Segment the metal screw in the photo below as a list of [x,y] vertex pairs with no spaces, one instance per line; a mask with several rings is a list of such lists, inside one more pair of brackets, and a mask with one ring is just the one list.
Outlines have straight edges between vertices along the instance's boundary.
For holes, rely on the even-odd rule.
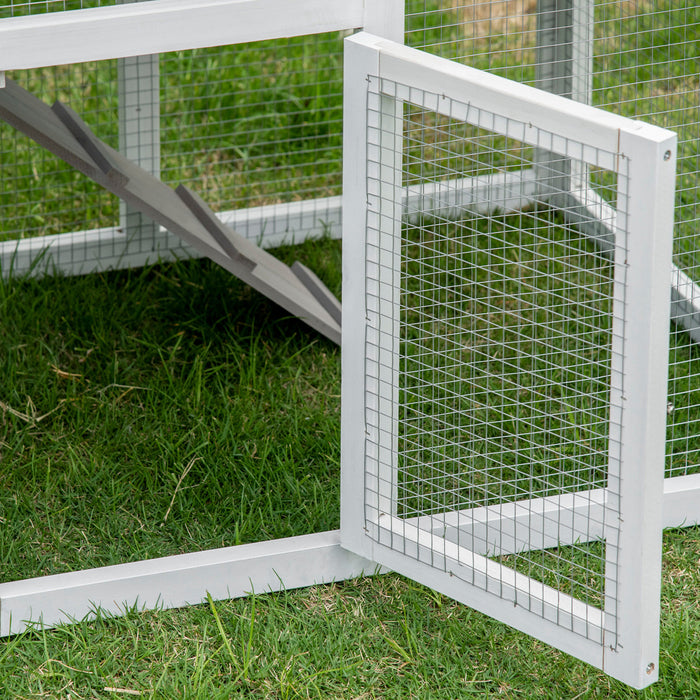
[[667,150],[664,154],[664,161],[666,161],[670,160],[672,154],[670,150]]
[[651,662],[647,665],[646,669],[646,673],[649,675],[653,672],[655,668],[655,664],[652,662]]

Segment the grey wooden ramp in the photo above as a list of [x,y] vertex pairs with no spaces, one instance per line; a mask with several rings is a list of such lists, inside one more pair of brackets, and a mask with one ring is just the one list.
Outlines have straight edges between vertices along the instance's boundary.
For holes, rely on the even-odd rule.
[[50,107],[12,81],[7,79],[5,88],[0,89],[0,117],[69,164],[183,240],[203,255],[211,259],[337,344],[341,341],[341,315],[339,302],[311,270],[297,262],[291,268],[220,222],[214,213],[199,196],[182,185],[174,190],[132,162],[100,140],[73,110],[59,102]]

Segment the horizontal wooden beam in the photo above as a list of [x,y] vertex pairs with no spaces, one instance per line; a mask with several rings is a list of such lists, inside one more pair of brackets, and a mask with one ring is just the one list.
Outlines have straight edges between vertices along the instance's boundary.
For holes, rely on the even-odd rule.
[[[552,496],[511,501],[492,506],[472,508],[435,515],[411,518],[406,521],[439,537],[467,548],[477,554],[494,557],[575,544],[605,538],[606,494],[605,489],[599,488]],[[700,474],[694,474],[664,479],[663,512],[663,528],[689,527],[700,524]]]
[[[250,594],[285,590],[372,574],[377,571],[376,565],[341,548],[338,530],[314,534],[141,561],[10,582],[0,583],[0,636],[19,633],[35,622],[48,628],[94,615],[97,608],[106,613],[118,615],[135,605],[142,609],[179,607],[202,602],[208,593],[215,599],[235,598]],[[664,482],[664,527],[681,527],[700,523],[700,474],[668,478]],[[434,521],[433,536],[447,536],[447,542],[457,536],[458,513],[452,513],[441,523]],[[603,507],[602,491],[594,490],[588,500],[584,494],[577,495],[580,510]],[[513,506],[513,510],[551,512],[553,499],[533,499],[532,507]],[[495,508],[489,520],[492,535],[498,531]],[[478,509],[476,521],[484,522],[487,509]],[[418,524],[415,518],[404,522]],[[517,551],[526,549],[518,543]],[[544,546],[554,546],[548,541]]]
[[136,605],[140,610],[174,608],[204,602],[208,593],[216,600],[291,589],[352,578],[378,572],[376,565],[341,548],[338,530],[166,557],[10,582],[0,584],[0,636],[19,633],[34,623],[47,628],[93,616],[98,607],[104,613],[119,615]]
[[233,44],[351,29],[364,26],[364,2],[360,0],[306,0],[299,2],[288,0],[151,0],[146,2],[8,18],[0,21],[0,71],[23,69]]

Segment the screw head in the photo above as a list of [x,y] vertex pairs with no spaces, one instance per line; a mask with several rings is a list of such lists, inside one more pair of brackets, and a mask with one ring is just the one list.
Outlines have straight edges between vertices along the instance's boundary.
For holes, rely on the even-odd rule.
[[655,669],[655,664],[652,662],[651,662],[647,665],[646,670],[646,672],[649,676]]
[[672,154],[670,150],[667,150],[664,154],[663,159],[664,157],[664,161],[666,161],[670,160]]

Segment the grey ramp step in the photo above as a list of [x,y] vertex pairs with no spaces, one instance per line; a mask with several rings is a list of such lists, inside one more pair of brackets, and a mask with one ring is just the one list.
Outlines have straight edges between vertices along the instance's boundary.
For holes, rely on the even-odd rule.
[[291,270],[302,283],[314,296],[320,304],[324,307],[337,323],[341,327],[342,313],[341,304],[338,300],[315,274],[315,273],[297,260],[291,267]]
[[174,190],[101,141],[71,108],[58,102],[51,108],[12,81],[7,80],[6,87],[0,90],[0,117],[69,164],[185,241],[203,255],[211,259],[331,340],[339,344],[341,335],[339,304],[333,295],[313,273],[298,274],[300,263],[293,270],[270,254],[222,224],[202,199],[182,185]]
[[[181,185],[175,191],[198,217],[203,225],[213,232],[218,229],[220,237],[225,238],[233,233],[234,240],[230,241],[236,257],[229,260],[243,259],[245,263],[233,262],[239,268],[233,273],[242,280],[287,310],[303,319],[310,325],[330,339],[340,344],[340,318],[333,315],[324,303],[317,298],[316,288],[311,289],[293,272],[294,268],[289,267],[246,239],[239,236],[223,225],[212,211],[199,196]],[[335,298],[325,285],[320,284],[330,297]],[[314,315],[310,321],[307,317],[312,311]]]
[[5,121],[75,168],[100,184],[103,175],[90,156],[75,139],[65,125],[58,119],[49,106],[26,91],[13,81],[6,79],[6,86],[0,90],[0,117]]
[[89,172],[82,171],[101,185],[193,246],[201,253],[221,264],[228,257],[224,251],[172,189],[97,138],[79,115],[65,105],[57,102],[51,109],[54,118],[64,124],[77,144],[90,156],[100,173],[100,177],[92,177]]

